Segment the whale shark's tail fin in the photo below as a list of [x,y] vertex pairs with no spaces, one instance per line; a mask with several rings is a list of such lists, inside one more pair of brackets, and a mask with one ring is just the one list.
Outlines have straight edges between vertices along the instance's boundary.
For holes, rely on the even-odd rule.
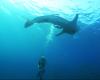
[[[71,35],[74,35],[77,31],[78,33],[79,29],[77,25],[78,18],[79,14],[76,14],[76,15],[73,20],[68,23],[68,25],[65,25],[68,27],[64,28],[63,29],[60,33],[56,34],[56,36],[59,36],[65,33],[67,33]],[[69,27],[69,25],[70,25],[70,26]]]
[[79,14],[76,14],[74,18],[71,22],[72,25],[73,23],[73,29],[76,29],[74,30],[79,31],[79,27],[77,25],[78,20],[79,16]]
[[72,21],[72,23],[77,24],[78,19],[79,15],[80,14],[76,14],[76,15]]

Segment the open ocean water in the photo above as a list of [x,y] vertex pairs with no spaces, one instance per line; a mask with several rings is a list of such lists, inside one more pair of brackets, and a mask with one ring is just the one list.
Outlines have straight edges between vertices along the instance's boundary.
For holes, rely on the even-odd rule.
[[[44,79],[42,80],[100,80],[100,0],[0,0],[0,80],[39,80],[39,76],[37,76],[38,70],[38,62],[41,56],[45,56],[46,60],[46,65]],[[55,14],[56,14],[64,18],[69,21],[73,19],[76,14],[79,14],[79,16],[77,24],[80,29],[80,31],[73,36],[68,34],[64,34],[59,36],[54,35],[60,32],[60,30],[55,28],[52,24],[35,24],[28,28],[24,28],[24,25],[27,20],[29,20],[33,19],[38,16],[50,15]]]

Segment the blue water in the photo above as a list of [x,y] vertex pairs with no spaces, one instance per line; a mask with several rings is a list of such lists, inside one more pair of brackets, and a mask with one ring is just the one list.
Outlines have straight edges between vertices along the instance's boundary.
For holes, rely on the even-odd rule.
[[[48,0],[0,0],[0,80],[39,80],[37,76],[38,67],[37,67],[40,56],[43,55],[46,57],[47,61],[45,76],[45,80],[96,80],[100,80],[100,5],[99,7],[100,0]],[[70,21],[77,13],[79,14],[78,25],[80,27],[80,31],[76,34],[73,36],[66,34],[56,37],[55,34],[59,32],[59,30],[54,28],[53,25],[49,24],[36,24],[29,28],[25,29],[24,25],[28,18],[30,20],[38,16],[44,15],[57,14],[62,17],[65,18]]]

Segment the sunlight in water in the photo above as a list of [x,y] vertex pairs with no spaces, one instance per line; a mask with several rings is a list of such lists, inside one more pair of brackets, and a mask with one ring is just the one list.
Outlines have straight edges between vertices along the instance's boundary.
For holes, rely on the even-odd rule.
[[[22,8],[26,9],[26,10],[34,12],[33,11],[33,10],[39,13],[46,12],[47,13],[52,11],[56,11],[54,12],[56,13],[60,12],[58,13],[62,12],[61,13],[63,12],[68,14],[68,13],[72,14],[73,13],[72,10],[73,6],[75,9],[77,7],[75,2],[74,2],[70,0],[62,0],[64,1],[60,0],[9,0],[10,3],[17,7],[19,7],[19,9]],[[39,10],[42,9],[42,11]]]
[[[73,6],[75,4],[70,0],[64,0],[66,1],[62,0],[64,1],[60,0],[59,1],[57,0],[9,0],[11,3],[16,4],[26,4],[27,2],[27,6],[30,2],[30,4],[38,4],[39,6],[43,6],[54,7],[58,6],[62,5],[60,6],[65,5],[65,1],[67,4],[67,6]],[[34,6],[35,5],[33,5],[33,6]]]

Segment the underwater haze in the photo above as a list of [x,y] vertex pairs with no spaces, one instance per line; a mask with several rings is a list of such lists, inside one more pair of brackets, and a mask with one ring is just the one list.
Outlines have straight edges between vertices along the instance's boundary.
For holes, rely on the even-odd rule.
[[[44,79],[45,80],[100,80],[100,0],[0,0],[0,80],[39,80],[39,76],[37,76],[38,70],[38,62],[41,56],[44,55],[47,61],[45,74]],[[40,23],[41,24],[35,24],[28,28],[24,28],[24,25],[27,20],[31,20],[38,16],[50,15],[54,15],[52,14],[57,14],[61,17],[65,18],[66,20],[71,21],[77,13],[79,16],[77,24],[80,29],[81,30],[74,35],[64,34],[59,36],[55,36],[56,34],[60,32],[60,30],[55,28],[52,24],[48,24],[48,23],[44,24]]]

